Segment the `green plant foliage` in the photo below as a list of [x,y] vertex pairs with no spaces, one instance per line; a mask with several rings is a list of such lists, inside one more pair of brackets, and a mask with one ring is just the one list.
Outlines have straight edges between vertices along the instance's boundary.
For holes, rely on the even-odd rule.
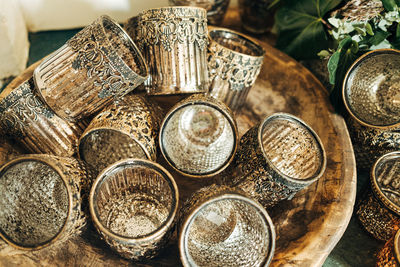
[[327,23],[324,19],[325,15],[343,1],[341,0],[287,0],[283,6],[278,11],[275,18],[278,34],[277,47],[293,57],[297,59],[309,59],[317,57],[317,53],[329,45],[329,39],[326,31],[324,27]]

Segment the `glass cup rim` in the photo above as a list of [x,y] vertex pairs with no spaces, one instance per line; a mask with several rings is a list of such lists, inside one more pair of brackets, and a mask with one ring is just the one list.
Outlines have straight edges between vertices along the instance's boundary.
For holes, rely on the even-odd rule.
[[376,125],[364,120],[358,116],[354,111],[347,95],[349,90],[346,89],[348,82],[349,78],[353,71],[357,70],[357,68],[364,60],[378,55],[391,54],[395,55],[400,56],[400,51],[395,49],[389,48],[383,48],[370,51],[357,58],[355,62],[351,65],[347,71],[343,81],[342,88],[342,98],[346,109],[349,113],[351,117],[364,126],[381,129],[383,130],[387,129],[396,128],[400,126],[400,119],[396,122],[390,124]]
[[189,253],[187,250],[187,240],[189,233],[190,228],[194,220],[197,216],[200,211],[206,207],[216,202],[227,200],[234,200],[241,201],[251,206],[257,210],[262,216],[269,230],[270,244],[268,252],[262,263],[262,265],[268,266],[272,260],[274,254],[275,248],[276,237],[275,228],[271,218],[268,213],[262,205],[255,201],[249,198],[238,193],[232,193],[221,192],[216,195],[199,204],[195,209],[191,210],[190,214],[185,218],[183,223],[178,237],[179,249],[180,256],[183,266],[192,266],[189,261],[187,256]]
[[[163,167],[157,163],[149,160],[133,158],[126,158],[128,159],[123,159],[112,164],[103,170],[102,170],[93,183],[89,196],[89,209],[94,225],[105,235],[121,243],[133,243],[150,241],[158,238],[164,235],[169,228],[173,225],[177,212],[179,204],[179,193],[177,185],[171,174]],[[167,218],[157,229],[145,235],[134,238],[117,234],[112,231],[101,222],[95,209],[97,197],[97,193],[101,186],[109,177],[108,175],[122,166],[146,166],[160,173],[168,183],[170,187],[173,201]]]
[[34,246],[23,246],[12,240],[0,229],[0,237],[9,244],[14,247],[21,250],[29,251],[34,250],[38,250],[49,246],[59,240],[62,234],[66,230],[68,222],[72,213],[73,206],[72,193],[67,181],[65,180],[66,178],[62,173],[61,169],[55,164],[53,164],[51,160],[41,157],[41,154],[27,154],[18,157],[10,161],[3,165],[0,169],[0,180],[3,175],[9,168],[23,162],[32,161],[36,161],[48,166],[52,169],[58,174],[62,181],[67,193],[68,201],[68,208],[65,221],[59,231],[50,239],[42,243],[40,243]]
[[[327,163],[326,154],[324,147],[321,140],[314,130],[303,121],[299,118],[288,113],[279,112],[281,113],[275,113],[270,116],[268,116],[259,124],[258,129],[257,137],[259,145],[263,155],[263,157],[267,164],[281,177],[290,182],[306,186],[312,183],[320,178],[325,172]],[[319,148],[321,155],[321,162],[319,167],[317,171],[311,176],[304,179],[295,178],[285,174],[281,171],[271,162],[267,156],[263,146],[262,138],[263,134],[264,127],[272,120],[282,118],[299,124],[304,127],[315,140]]]

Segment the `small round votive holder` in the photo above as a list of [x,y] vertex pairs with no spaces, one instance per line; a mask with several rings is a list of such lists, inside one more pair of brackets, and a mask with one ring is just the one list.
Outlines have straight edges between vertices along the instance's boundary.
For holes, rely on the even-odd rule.
[[400,150],[400,132],[395,129],[379,129],[366,126],[361,124],[351,116],[347,116],[346,121],[353,146],[358,170],[370,172],[371,168],[379,157],[387,153]]
[[161,8],[151,9],[144,11],[134,20],[137,26],[136,35],[134,38],[143,54],[149,66],[150,76],[144,83],[147,93],[151,95],[186,94],[187,93],[199,93],[206,92],[208,84],[207,62],[206,58],[207,54],[207,26],[206,9],[195,7],[163,7]]
[[280,201],[286,199],[290,199],[300,190],[308,186],[319,179],[324,173],[326,166],[326,155],[321,141],[316,133],[304,122],[298,118],[292,115],[284,113],[275,113],[247,131],[241,138],[238,150],[231,166],[225,173],[221,174],[221,181],[226,184],[240,188],[250,197],[258,201],[266,208],[272,207]]
[[87,221],[86,204],[92,177],[83,163],[75,159],[39,154],[32,154],[18,157],[4,165],[0,170],[0,237],[9,244],[21,250],[37,250],[52,245],[59,244],[79,234]]
[[400,51],[393,49],[378,49],[367,53],[357,59],[349,69],[344,79],[342,92],[345,106],[352,117],[365,126],[383,129],[400,128]]
[[224,18],[226,12],[229,5],[230,0],[169,0],[170,5],[173,6],[194,6],[203,8],[207,10],[207,23],[209,24],[216,25],[220,25],[222,22]]
[[160,130],[159,140],[161,152],[168,163],[177,171],[183,175],[196,178],[204,178],[213,176],[223,171],[230,163],[233,159],[238,145],[238,132],[235,119],[229,108],[221,102],[208,96],[197,94],[185,99],[174,106],[165,117]]
[[128,95],[119,101],[108,106],[93,119],[82,135],[79,141],[79,157],[87,163],[92,169],[98,173],[105,168],[113,163],[125,158],[140,158],[155,161],[157,157],[157,147],[158,135],[162,118],[162,110],[154,103],[142,96],[134,95]]
[[210,43],[208,47],[208,62],[209,82],[210,86],[208,94],[222,101],[236,113],[244,103],[251,88],[255,82],[261,69],[264,58],[265,50],[255,41],[245,35],[225,28],[209,27],[209,31]]
[[79,138],[83,131],[84,127],[84,122],[77,122],[71,123],[61,118],[52,111],[35,93],[35,86],[32,79],[28,79],[15,88],[6,88],[0,95],[0,132],[13,139],[31,153],[38,153],[51,154],[61,156],[73,156],[76,152]]
[[268,266],[272,259],[275,248],[275,233],[274,226],[267,212],[259,203],[244,196],[239,190],[224,186],[213,185],[201,189],[195,193],[186,202],[182,208],[179,227],[179,249],[181,261],[185,267],[192,266]]
[[374,237],[379,240],[386,241],[390,239],[400,227],[400,151],[388,153],[380,157],[375,163],[371,171],[371,182],[372,192],[368,192],[360,201],[356,212],[361,223],[368,232]]
[[385,244],[383,248],[377,253],[377,258],[376,267],[399,267],[400,265],[400,230],[398,230],[395,235],[390,238]]
[[98,176],[91,190],[89,200],[90,213],[95,226],[108,245],[123,257],[129,259],[140,260],[153,258],[168,242],[174,231],[179,198],[177,186],[173,178],[161,165],[147,160],[137,159],[125,159],[108,167]]
[[38,92],[48,105],[61,117],[73,121],[89,117],[104,107],[114,99],[129,93],[144,81],[148,75],[148,70],[144,59],[136,46],[129,36],[117,23],[107,16],[102,16],[75,35],[60,48],[45,58],[41,64],[34,70],[34,79],[37,86]]

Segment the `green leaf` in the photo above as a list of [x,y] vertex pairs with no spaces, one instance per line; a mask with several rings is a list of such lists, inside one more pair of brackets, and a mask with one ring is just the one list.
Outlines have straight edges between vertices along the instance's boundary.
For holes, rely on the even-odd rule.
[[339,65],[340,59],[344,57],[344,56],[348,51],[350,49],[353,42],[351,37],[346,38],[340,42],[337,50],[330,58],[328,62],[328,66],[329,76],[330,83],[334,85],[336,81],[336,73]]
[[391,33],[380,30],[377,30],[374,34],[368,41],[369,43],[373,45],[377,45],[381,43],[384,40],[391,35]]
[[395,0],[381,0],[384,7],[387,11],[393,11],[397,9],[398,5],[399,4],[395,2],[399,2]]
[[297,59],[304,59],[317,58],[317,53],[329,46],[329,40],[324,28],[324,17],[326,13],[334,8],[343,1],[341,0],[287,0],[284,5],[278,11],[275,18],[278,35],[276,46],[280,49]]

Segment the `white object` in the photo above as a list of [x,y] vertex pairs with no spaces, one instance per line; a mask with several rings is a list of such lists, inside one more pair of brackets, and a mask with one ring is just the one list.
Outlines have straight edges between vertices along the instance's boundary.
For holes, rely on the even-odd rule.
[[28,56],[29,48],[28,35],[23,16],[22,15],[17,1],[11,0],[0,0],[0,80],[10,76],[16,76],[25,69]]

